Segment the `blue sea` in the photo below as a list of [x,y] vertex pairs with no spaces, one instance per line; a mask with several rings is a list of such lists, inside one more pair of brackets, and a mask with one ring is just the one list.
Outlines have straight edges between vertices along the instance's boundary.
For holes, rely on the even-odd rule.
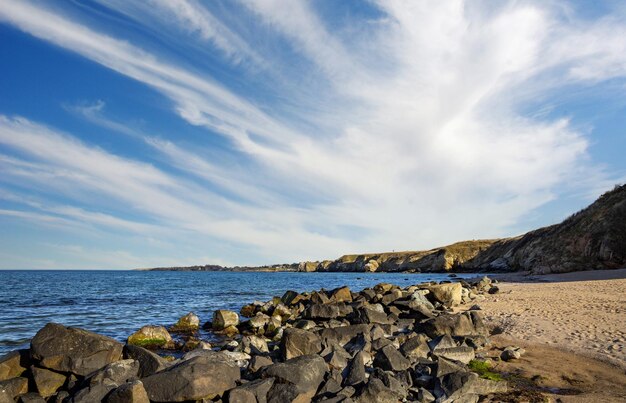
[[[123,341],[142,326],[148,324],[170,326],[181,316],[191,311],[197,314],[203,322],[211,319],[213,311],[219,309],[232,309],[238,311],[241,306],[256,300],[266,301],[275,296],[282,296],[287,289],[301,292],[322,289],[332,289],[347,284],[354,292],[384,281],[404,286],[434,280],[438,281],[450,279],[447,274],[373,273],[304,273],[282,272],[278,273],[222,272],[157,272],[135,271],[68,271],[0,271],[0,355],[15,349],[28,347],[30,340],[39,329],[49,322],[55,322],[86,329]],[[202,332],[201,337],[212,341],[212,334]],[[475,274],[458,274],[459,278],[477,277]]]

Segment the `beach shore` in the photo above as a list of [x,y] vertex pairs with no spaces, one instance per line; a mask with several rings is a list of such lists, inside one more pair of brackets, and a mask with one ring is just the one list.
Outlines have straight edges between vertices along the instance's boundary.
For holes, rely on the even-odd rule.
[[518,371],[528,378],[538,375],[543,384],[562,389],[572,389],[577,395],[553,395],[565,402],[594,401],[626,401],[626,269],[532,276],[517,274],[499,276],[499,293],[481,302],[480,306],[489,325],[501,328],[502,334],[492,338],[494,348],[512,344],[525,347],[528,354],[515,362],[498,364],[501,371]]

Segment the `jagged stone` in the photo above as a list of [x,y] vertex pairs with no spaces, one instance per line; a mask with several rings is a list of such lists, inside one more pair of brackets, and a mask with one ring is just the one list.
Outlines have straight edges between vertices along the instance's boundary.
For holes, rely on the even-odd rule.
[[385,370],[398,371],[402,371],[407,369],[410,367],[410,363],[395,347],[391,345],[387,345],[380,350],[375,356],[374,365],[381,368]]
[[26,394],[28,391],[28,379],[23,377],[17,377],[6,380],[0,381],[0,402],[14,402],[18,396]]
[[300,356],[305,355],[318,354],[322,349],[322,341],[315,333],[300,329],[291,328],[284,331],[280,346],[281,353],[284,359],[287,360]]
[[66,376],[47,369],[39,368],[33,366],[31,369],[31,373],[36,386],[39,393],[42,397],[46,398],[52,396],[57,390],[63,386],[66,380]]
[[1,357],[0,358],[0,381],[18,377],[23,374],[30,365],[30,352],[27,350],[17,350],[8,353]]
[[431,338],[435,338],[445,334],[453,336],[484,336],[488,335],[488,329],[482,320],[479,311],[469,311],[458,314],[443,314],[431,319],[427,320],[421,324],[421,330]]
[[264,369],[263,374],[264,378],[271,377],[276,378],[278,383],[283,384],[287,383],[294,385],[298,393],[312,398],[321,383],[328,368],[326,364],[322,358],[316,355],[305,355],[288,360],[283,363],[276,363]]
[[330,300],[336,302],[352,302],[352,296],[349,288],[347,286],[345,287],[338,288],[332,291],[331,292]]
[[164,369],[168,366],[168,362],[164,359],[156,354],[148,350],[141,347],[128,344],[124,346],[124,357],[128,359],[133,359],[139,362],[139,371],[138,375],[140,378],[144,378]]
[[142,382],[137,380],[121,385],[112,391],[106,398],[106,403],[150,403],[149,398]]
[[447,307],[451,307],[456,306],[460,304],[462,300],[462,285],[459,283],[443,283],[445,284],[433,285],[428,288],[430,292],[429,296],[430,296],[436,301]]
[[267,403],[267,396],[274,383],[274,378],[267,378],[253,381],[232,389],[228,393],[228,403],[248,403],[252,402],[263,403]]
[[355,356],[350,363],[348,370],[348,374],[346,378],[344,383],[345,385],[354,386],[364,383],[367,380],[365,370],[366,353],[363,351],[359,351]]
[[263,338],[257,336],[252,335],[252,336],[242,336],[240,347],[242,351],[248,354],[260,354],[269,353],[269,349],[267,343]]

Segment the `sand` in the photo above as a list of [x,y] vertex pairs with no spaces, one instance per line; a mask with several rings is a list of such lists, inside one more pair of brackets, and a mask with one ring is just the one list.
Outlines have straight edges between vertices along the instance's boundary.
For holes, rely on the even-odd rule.
[[582,272],[542,276],[513,275],[500,276],[499,293],[488,297],[479,303],[489,325],[499,327],[503,333],[493,338],[492,356],[497,357],[498,349],[512,344],[526,347],[528,354],[517,362],[500,363],[500,370],[513,371],[541,380],[538,384],[547,388],[557,388],[563,392],[552,395],[564,402],[575,401],[626,401],[626,269],[617,270]]

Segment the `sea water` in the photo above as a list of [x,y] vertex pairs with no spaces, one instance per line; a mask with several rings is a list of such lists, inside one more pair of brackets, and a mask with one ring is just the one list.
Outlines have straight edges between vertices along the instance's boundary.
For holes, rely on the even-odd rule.
[[[0,355],[15,349],[28,347],[30,339],[48,322],[56,322],[68,326],[79,327],[123,341],[142,326],[148,324],[170,326],[180,317],[189,312],[195,312],[203,322],[211,320],[213,311],[220,309],[232,309],[238,311],[241,306],[255,300],[266,301],[275,296],[282,296],[287,289],[300,292],[334,288],[346,285],[355,291],[383,282],[405,286],[430,281],[450,280],[448,274],[367,273],[217,272],[129,271],[60,271],[0,271]],[[200,337],[211,341],[212,334],[202,331]],[[459,278],[477,277],[475,274],[458,274]]]

